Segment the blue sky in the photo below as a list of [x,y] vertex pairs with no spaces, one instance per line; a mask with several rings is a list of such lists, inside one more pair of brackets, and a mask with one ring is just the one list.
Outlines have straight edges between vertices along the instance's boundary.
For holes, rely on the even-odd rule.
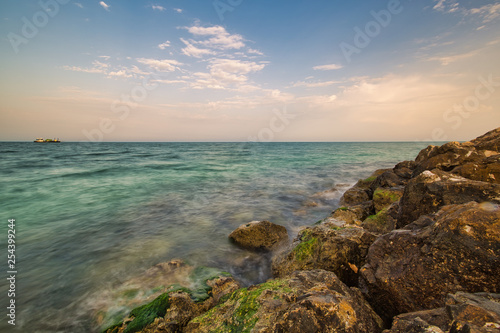
[[424,141],[468,140],[500,125],[500,1],[457,1],[453,0],[401,1],[293,1],[227,0],[205,1],[174,0],[162,1],[70,1],[66,0],[24,1],[5,0],[0,3],[1,60],[0,99],[0,140],[31,140],[37,137],[59,137],[66,141]]

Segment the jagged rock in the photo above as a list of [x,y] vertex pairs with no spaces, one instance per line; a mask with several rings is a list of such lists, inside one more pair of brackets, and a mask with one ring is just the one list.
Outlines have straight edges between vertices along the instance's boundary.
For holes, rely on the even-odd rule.
[[345,192],[340,201],[340,206],[353,206],[361,204],[371,199],[373,192],[371,188],[373,184],[377,179],[377,177],[387,171],[389,171],[392,169],[381,169],[375,171],[371,176],[365,179],[360,180],[352,187]]
[[476,149],[481,150],[488,150],[493,151],[500,152],[500,128],[497,128],[475,139],[470,141],[470,143],[476,147]]
[[393,169],[391,170],[385,171],[385,172],[378,176],[371,186],[371,190],[374,191],[378,188],[394,188],[403,186],[407,183],[408,179],[400,176],[396,174],[396,173]]
[[402,230],[395,230],[378,238],[369,249],[365,265],[361,270],[360,285],[376,311],[387,320],[398,314],[443,306],[446,294],[458,291],[479,292],[500,292],[500,211],[498,207],[478,204],[474,202],[465,204],[445,206],[434,216],[422,217]]
[[224,303],[191,321],[184,332],[200,332],[258,332],[267,333],[276,332],[299,333],[317,332],[374,333],[380,332],[382,328],[382,321],[371,308],[356,288],[349,288],[340,281],[334,273],[321,270],[295,272],[287,278],[271,280],[265,283],[236,291]]
[[260,250],[269,251],[277,248],[287,243],[288,241],[288,234],[286,228],[280,225],[275,224],[268,221],[254,221],[242,225],[229,234],[229,239],[239,246],[246,249],[253,250]]
[[451,171],[453,174],[457,174],[468,179],[499,184],[500,184],[500,153],[492,156],[475,163],[467,163],[456,167]]
[[405,188],[403,196],[400,201],[400,213],[398,219],[398,227],[402,227],[416,220],[422,215],[433,213],[438,211],[442,206],[452,204],[462,204],[470,201],[500,203],[500,184],[495,184],[467,179],[450,173],[435,169],[432,171],[424,171],[418,176],[409,181]]
[[392,328],[382,333],[423,333],[432,332],[453,333],[478,332],[476,333],[496,332],[500,332],[500,294],[479,293],[473,294],[458,292],[459,293],[447,295],[446,306],[430,310],[402,314],[395,317],[393,321]]
[[280,254],[274,257],[272,265],[273,276],[278,277],[283,277],[297,270],[301,270],[322,269],[334,272],[343,282],[350,286],[357,286],[358,278],[358,270],[364,263],[364,259],[369,247],[375,239],[374,235],[361,228],[355,227],[348,227],[340,228],[326,224],[322,224],[313,228],[307,228],[299,233],[296,244],[292,250]]
[[380,234],[384,234],[391,231],[395,229],[397,224],[397,220],[399,213],[399,201],[392,204],[388,207],[381,210],[376,214],[369,216],[362,222],[361,226],[365,229],[373,233]]
[[413,172],[417,164],[413,161],[405,161],[398,163],[393,169],[394,173],[398,176],[404,179],[408,180],[412,178]]

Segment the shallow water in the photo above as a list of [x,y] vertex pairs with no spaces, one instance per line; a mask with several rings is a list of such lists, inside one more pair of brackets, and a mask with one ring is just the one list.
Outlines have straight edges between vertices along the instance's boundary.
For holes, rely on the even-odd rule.
[[[286,226],[292,237],[300,225],[311,224],[323,218],[336,208],[342,191],[359,179],[368,177],[375,169],[392,167],[399,161],[414,158],[427,143],[409,143],[72,143],[50,144],[22,143],[0,143],[0,157],[1,185],[0,189],[1,251],[5,254],[7,250],[7,219],[16,218],[16,267],[18,272],[16,284],[17,325],[14,331],[3,314],[0,324],[0,332],[91,332],[97,329],[90,310],[98,297],[160,262],[181,258],[194,265],[207,265],[229,271],[246,284],[261,282],[270,277],[266,265],[246,252],[235,248],[228,242],[227,235],[242,223],[265,219]],[[7,305],[7,284],[4,278],[0,290],[3,310]],[[4,273],[7,269],[6,255],[0,265]]]

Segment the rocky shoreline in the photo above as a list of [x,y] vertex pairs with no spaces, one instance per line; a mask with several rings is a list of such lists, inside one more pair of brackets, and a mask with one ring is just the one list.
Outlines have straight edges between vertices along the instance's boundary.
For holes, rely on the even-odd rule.
[[203,268],[190,268],[180,261],[157,265],[155,274],[174,274],[185,269],[196,276],[196,289],[172,285],[161,288],[161,294],[149,303],[132,310],[127,318],[106,329],[105,333],[158,332],[393,332],[426,332],[445,333],[500,332],[500,127],[469,142],[450,142],[439,147],[430,146],[420,152],[415,160],[401,162],[392,169],[378,170],[345,192],[338,209],[317,224],[303,229],[290,244],[284,228],[265,221],[247,223],[231,233],[230,238],[237,246],[272,255],[273,278],[264,283],[244,288],[229,274]]

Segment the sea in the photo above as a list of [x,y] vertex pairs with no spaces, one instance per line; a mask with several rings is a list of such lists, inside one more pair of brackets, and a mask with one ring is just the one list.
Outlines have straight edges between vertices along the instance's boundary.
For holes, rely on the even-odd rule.
[[[112,291],[131,280],[141,281],[141,275],[156,264],[180,258],[193,266],[207,266],[229,272],[244,285],[259,283],[270,278],[269,261],[256,259],[256,255],[236,247],[228,241],[228,234],[242,224],[257,220],[268,220],[286,227],[292,240],[302,226],[312,225],[327,216],[338,206],[342,193],[358,180],[369,177],[376,169],[391,168],[400,161],[413,159],[429,142],[339,143],[113,143],[67,142],[57,143],[1,142],[0,147],[0,296],[0,332],[98,332],[111,322],[107,313],[112,310],[122,316],[131,309],[124,303],[117,310]],[[10,324],[8,308],[15,300],[15,326]],[[14,255],[15,263],[8,261],[8,255]],[[15,230],[15,239],[10,236],[9,230]],[[14,274],[15,280],[6,280]]]

